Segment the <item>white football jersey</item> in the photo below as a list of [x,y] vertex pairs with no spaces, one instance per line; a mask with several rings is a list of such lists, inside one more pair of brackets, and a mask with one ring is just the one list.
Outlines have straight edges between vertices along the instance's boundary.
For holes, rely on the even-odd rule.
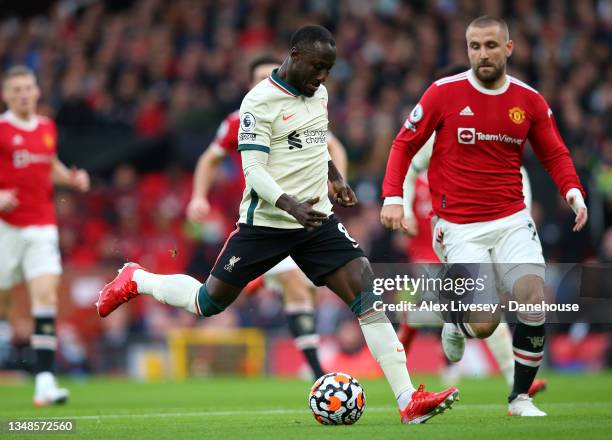
[[[278,77],[276,69],[271,76],[258,84],[243,99],[240,109],[240,126],[238,136],[238,151],[257,150],[268,154],[266,170],[270,175],[286,193],[295,197],[302,202],[313,197],[319,196],[319,201],[313,208],[328,215],[332,214],[332,205],[328,197],[328,163],[330,159],[326,139],[328,124],[327,104],[328,98],[326,89],[322,84],[311,98],[302,95],[293,87]],[[302,228],[295,218],[259,197],[247,182],[240,207],[240,223],[278,228]]]

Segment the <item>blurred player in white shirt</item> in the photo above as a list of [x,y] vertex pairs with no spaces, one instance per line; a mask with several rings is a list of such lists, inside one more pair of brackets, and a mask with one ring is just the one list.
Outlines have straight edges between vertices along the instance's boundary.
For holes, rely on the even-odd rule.
[[[285,312],[296,347],[301,350],[316,379],[324,374],[318,358],[317,349],[320,339],[315,327],[315,288],[307,279],[291,257],[287,257],[265,274],[265,282],[270,285],[279,284],[283,294]],[[187,216],[191,221],[199,223],[206,222],[210,209],[208,194],[216,178],[218,169],[225,158],[230,157],[240,163],[240,154],[238,150],[239,112],[236,111],[227,116],[220,126],[215,139],[199,158],[194,174],[192,198],[187,208]],[[250,78],[252,87],[267,79],[281,63],[273,57],[259,57],[250,64]],[[347,160],[344,148],[331,132],[328,132],[327,144],[330,156],[341,174],[346,177]]]

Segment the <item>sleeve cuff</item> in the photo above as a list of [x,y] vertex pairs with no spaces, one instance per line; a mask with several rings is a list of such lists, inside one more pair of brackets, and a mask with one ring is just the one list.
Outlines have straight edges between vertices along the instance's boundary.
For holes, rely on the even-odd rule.
[[267,146],[256,144],[241,144],[239,145],[238,146],[238,151],[253,151],[251,150],[259,151],[270,154],[270,148]]
[[383,206],[392,205],[403,205],[403,198],[399,196],[392,196],[388,197],[385,197],[383,204]]
[[[577,188],[572,188],[568,190],[565,196],[567,202],[574,212],[575,213],[580,208],[587,208],[581,191]],[[569,200],[571,196],[575,199],[571,204]]]

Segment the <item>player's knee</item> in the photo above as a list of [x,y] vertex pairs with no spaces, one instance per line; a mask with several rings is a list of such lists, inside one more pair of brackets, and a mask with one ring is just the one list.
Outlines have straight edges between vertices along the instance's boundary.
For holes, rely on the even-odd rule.
[[57,292],[53,289],[36,289],[31,292],[31,299],[32,307],[34,308],[38,307],[53,308],[57,307]]
[[224,309],[232,303],[238,296],[244,287],[238,287],[227,283],[211,275],[200,289],[198,297],[206,293],[205,297],[209,298],[220,307]]
[[307,285],[304,275],[298,270],[292,270],[290,271],[278,274],[277,277],[282,286],[285,304],[312,304],[313,300],[310,290]]
[[470,325],[473,332],[476,337],[480,339],[484,339],[489,337],[495,330],[497,328],[498,322],[488,322],[486,323],[471,323]]
[[30,294],[31,303],[33,308],[43,307],[44,309],[57,308],[58,296],[59,276],[55,275],[43,275],[30,280],[27,284],[28,290]]
[[373,288],[374,276],[372,268],[366,257],[362,257],[351,261],[346,265],[350,265],[350,269],[348,272],[348,280],[350,288],[354,292],[356,297],[365,291],[371,291]]
[[544,301],[544,282],[542,278],[536,275],[526,275],[515,281],[512,292],[515,298],[522,304],[536,304]]

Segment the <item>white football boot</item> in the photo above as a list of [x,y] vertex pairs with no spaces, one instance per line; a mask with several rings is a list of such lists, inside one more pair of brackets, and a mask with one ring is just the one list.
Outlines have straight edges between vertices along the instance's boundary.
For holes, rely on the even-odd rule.
[[57,404],[62,404],[66,402],[69,396],[69,391],[66,389],[58,387],[56,380],[53,374],[49,372],[43,372],[37,374],[35,378],[35,391],[33,399],[34,405],[39,407]]
[[449,323],[445,323],[443,327],[441,335],[443,351],[449,361],[453,362],[457,362],[462,359],[465,349],[465,338],[461,331],[457,328],[455,324]]
[[536,417],[547,416],[547,414],[539,409],[534,405],[532,400],[528,394],[519,394],[516,398],[509,403],[508,414],[510,416],[515,416]]

